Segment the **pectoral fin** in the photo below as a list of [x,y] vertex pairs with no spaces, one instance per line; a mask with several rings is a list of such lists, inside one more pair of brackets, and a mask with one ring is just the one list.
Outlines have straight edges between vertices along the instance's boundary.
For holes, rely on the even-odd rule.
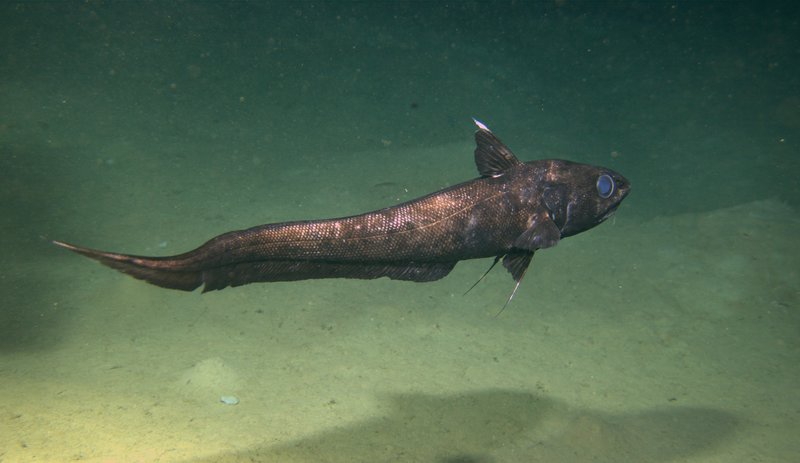
[[534,221],[533,225],[520,235],[514,242],[514,247],[521,249],[533,251],[554,246],[560,241],[560,231],[553,221],[546,217],[541,220]]

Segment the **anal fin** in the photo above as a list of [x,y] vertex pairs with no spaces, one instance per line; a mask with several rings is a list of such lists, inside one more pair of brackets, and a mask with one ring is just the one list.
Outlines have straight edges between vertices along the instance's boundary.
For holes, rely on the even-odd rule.
[[296,281],[300,280],[330,278],[373,279],[384,277],[392,279],[419,282],[435,281],[444,277],[454,268],[456,262],[380,262],[372,263],[335,261],[272,260],[264,261],[244,262],[225,266],[210,268],[203,271],[204,292],[222,289],[229,286],[233,287],[256,282]]

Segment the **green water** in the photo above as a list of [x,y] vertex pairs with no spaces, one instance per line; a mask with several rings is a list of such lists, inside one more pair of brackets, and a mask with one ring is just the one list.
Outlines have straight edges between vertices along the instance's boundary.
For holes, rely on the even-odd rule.
[[[800,10],[790,2],[733,3],[727,2],[93,2],[4,2],[0,12],[0,461],[325,462],[797,462],[800,400],[800,254],[796,243],[800,225]],[[613,220],[537,254],[512,304],[495,319],[514,282],[503,269],[496,269],[468,295],[463,295],[492,260],[462,262],[445,280],[424,284],[393,281],[326,280],[251,285],[203,295],[158,289],[50,245],[49,238],[133,254],[166,255],[186,251],[225,231],[271,222],[343,216],[391,205],[475,177],[472,116],[485,122],[522,159],[562,158],[611,167],[630,179],[634,187]],[[222,404],[220,396],[236,396],[238,405]]]

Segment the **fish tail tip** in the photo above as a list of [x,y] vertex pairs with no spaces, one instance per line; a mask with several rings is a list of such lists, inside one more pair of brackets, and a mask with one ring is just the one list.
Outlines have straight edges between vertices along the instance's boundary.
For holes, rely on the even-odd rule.
[[78,246],[70,243],[58,240],[51,240],[51,243],[57,246],[91,258],[98,260],[104,258],[108,259],[109,258],[119,257],[112,253],[108,253]]
[[97,261],[104,265],[136,278],[161,287],[186,291],[191,291],[203,284],[203,272],[199,270],[183,268],[173,259],[167,258],[145,257],[101,251],[82,247],[58,240],[52,240],[53,244]]
[[77,247],[69,243],[62,241],[52,239],[54,240],[49,240],[50,242],[51,243],[57,246],[68,249],[73,250],[77,249]]

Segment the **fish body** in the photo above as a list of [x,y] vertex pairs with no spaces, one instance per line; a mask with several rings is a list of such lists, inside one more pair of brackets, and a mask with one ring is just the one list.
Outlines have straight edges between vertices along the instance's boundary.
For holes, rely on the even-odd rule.
[[359,215],[330,219],[273,223],[221,234],[190,252],[168,257],[147,257],[94,250],[59,241],[53,243],[100,262],[134,277],[162,287],[190,291],[202,286],[204,292],[255,282],[288,281],[321,278],[351,278],[370,279],[382,277],[419,282],[434,281],[447,275],[460,260],[490,257],[501,259],[518,285],[536,250],[554,246],[563,238],[592,228],[613,214],[631,188],[626,178],[610,169],[556,159],[522,162],[482,123],[475,121],[477,125],[475,159],[481,177],[397,205]]

